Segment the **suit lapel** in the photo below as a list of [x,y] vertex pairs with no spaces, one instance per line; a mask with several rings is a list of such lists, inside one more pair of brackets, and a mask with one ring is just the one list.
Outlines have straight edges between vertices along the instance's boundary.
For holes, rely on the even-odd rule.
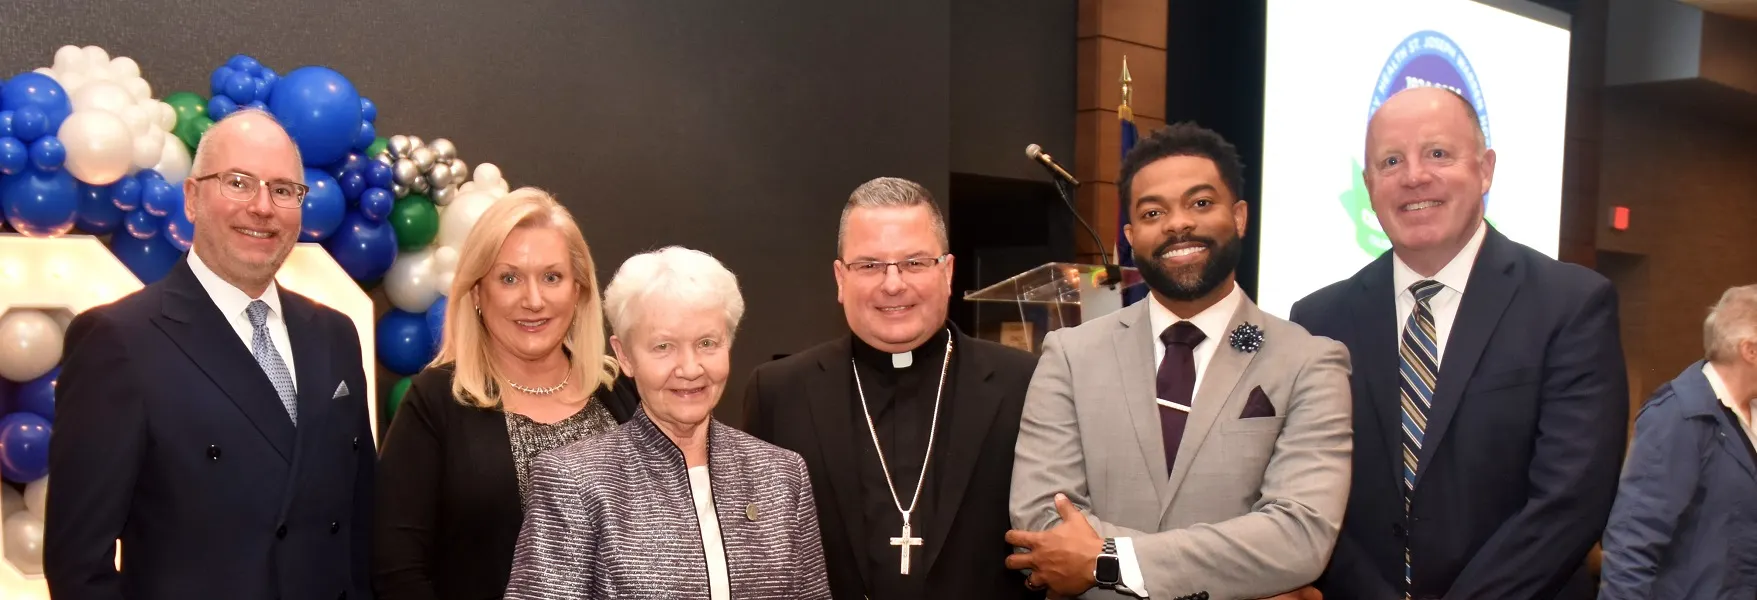
[[1402,488],[1402,444],[1400,394],[1397,381],[1399,365],[1396,296],[1399,292],[1393,288],[1391,252],[1387,251],[1366,268],[1352,303],[1357,342],[1350,346],[1355,365],[1370,365],[1371,369],[1355,367],[1356,376],[1365,378],[1368,400],[1355,406],[1366,405],[1380,424],[1379,431],[1385,443],[1390,470],[1386,473]]
[[[299,423],[295,433],[295,445],[290,484],[296,482],[305,455],[325,430],[321,424],[327,422],[336,386],[325,385],[336,381],[332,374],[329,348],[315,321],[316,308],[305,299],[280,289],[282,317],[287,327],[297,382],[296,398]],[[283,515],[293,500],[293,494],[284,494]]]
[[[1214,426],[1238,383],[1256,355],[1254,352],[1245,352],[1232,348],[1225,338],[1213,340],[1218,346],[1202,373],[1201,384],[1196,393],[1178,451],[1177,460],[1169,481],[1170,493],[1163,496],[1161,518],[1173,503],[1189,473],[1190,465],[1198,456],[1205,440]],[[1247,322],[1260,325],[1264,322],[1259,309],[1246,297],[1240,303],[1229,321],[1225,331],[1230,332]]]
[[[1517,291],[1522,272],[1506,247],[1510,242],[1491,227],[1485,238],[1471,272],[1443,353],[1433,403],[1417,460],[1417,465],[1428,466],[1443,441],[1450,421],[1461,403],[1463,392],[1499,322],[1502,315]],[[1418,488],[1428,469],[1418,468],[1415,484]]]
[[290,462],[294,454],[295,438],[294,427],[273,386],[249,350],[237,336],[228,320],[208,296],[184,259],[177,264],[167,277],[163,311],[152,320],[238,408],[281,456]]
[[[854,399],[849,391],[853,375],[848,358],[852,356],[851,338],[844,338],[835,351],[826,353],[818,360],[819,372],[807,382],[806,397],[811,399],[808,405],[834,495],[841,512],[843,526],[851,544],[856,544],[855,555],[860,556],[858,544],[865,539],[864,507],[861,502],[862,495],[853,443],[870,439],[868,432],[856,432],[852,426]],[[858,565],[863,582],[871,580],[866,560],[859,560]]]
[[[1148,302],[1155,301],[1149,298],[1121,310],[1131,311],[1124,315],[1113,337],[1115,363],[1120,367],[1117,376],[1121,381],[1127,416],[1150,474],[1166,474],[1163,436],[1156,402],[1155,379],[1156,367],[1152,362],[1155,333],[1151,331]],[[1163,506],[1169,502],[1171,485],[1167,477],[1155,475],[1149,478],[1154,484],[1156,496]]]
[[941,487],[936,505],[939,513],[931,519],[922,572],[928,573],[942,548],[970,483],[1002,399],[1001,391],[991,382],[996,371],[972,350],[972,340],[953,327],[957,343],[953,350],[956,367],[954,396],[944,400],[957,406],[952,412],[951,419],[936,441],[943,458],[934,461],[933,476]]

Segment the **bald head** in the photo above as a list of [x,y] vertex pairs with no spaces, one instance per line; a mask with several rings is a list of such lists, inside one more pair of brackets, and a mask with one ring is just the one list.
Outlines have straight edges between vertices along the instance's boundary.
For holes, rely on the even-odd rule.
[[272,116],[259,110],[241,110],[219,121],[202,136],[192,167],[191,176],[183,181],[185,215],[195,227],[193,252],[218,276],[254,299],[264,293],[301,234],[303,205],[285,197],[271,198],[272,183],[304,183],[304,168],[295,142]]
[[1475,149],[1479,152],[1487,149],[1486,136],[1482,133],[1481,121],[1476,109],[1467,98],[1447,88],[1437,87],[1413,87],[1397,92],[1385,101],[1369,120],[1368,135],[1369,155],[1374,126],[1385,116],[1389,118],[1416,115],[1429,119],[1450,119],[1461,118],[1469,124],[1470,131],[1474,133]]
[[302,159],[296,145],[287,132],[270,113],[256,109],[240,109],[223,118],[203,134],[192,163],[191,173],[197,176],[208,175],[218,168],[215,157],[232,151],[234,147],[258,151],[268,150],[289,153],[298,176],[291,181],[303,182]]

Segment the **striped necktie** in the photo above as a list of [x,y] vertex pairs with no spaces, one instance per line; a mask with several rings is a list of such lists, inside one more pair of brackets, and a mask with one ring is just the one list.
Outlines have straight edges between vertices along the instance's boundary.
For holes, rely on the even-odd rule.
[[[1406,322],[1400,344],[1400,383],[1401,421],[1403,433],[1402,455],[1405,510],[1408,517],[1418,466],[1418,457],[1423,440],[1439,371],[1439,353],[1436,340],[1436,329],[1430,301],[1444,286],[1434,280],[1423,280],[1412,284],[1409,288],[1416,301],[1413,309]],[[1405,570],[1406,598],[1412,572],[1407,536],[1405,542]]]

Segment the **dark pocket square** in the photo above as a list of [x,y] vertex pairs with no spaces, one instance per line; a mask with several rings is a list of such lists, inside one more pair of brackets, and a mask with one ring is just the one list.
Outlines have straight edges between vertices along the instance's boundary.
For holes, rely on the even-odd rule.
[[1259,386],[1253,389],[1250,393],[1247,403],[1239,417],[1241,419],[1272,417],[1276,416],[1275,408],[1269,398]]

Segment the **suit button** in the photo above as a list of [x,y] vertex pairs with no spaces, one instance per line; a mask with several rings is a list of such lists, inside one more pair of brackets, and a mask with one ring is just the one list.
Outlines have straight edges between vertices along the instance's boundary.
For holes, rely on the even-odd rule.
[[357,451],[359,447],[359,437],[354,437],[352,441],[352,448]]
[[1396,537],[1401,539],[1407,537],[1407,531],[1404,525],[1400,523],[1394,523],[1392,527],[1393,532]]
[[329,528],[331,533],[334,534],[338,533],[340,528],[339,522],[332,521]]
[[284,539],[287,533],[287,527],[283,524],[278,527],[275,532],[276,539]]
[[211,445],[207,447],[206,454],[209,459],[213,461],[216,461],[220,459],[222,453],[220,447],[216,445]]

